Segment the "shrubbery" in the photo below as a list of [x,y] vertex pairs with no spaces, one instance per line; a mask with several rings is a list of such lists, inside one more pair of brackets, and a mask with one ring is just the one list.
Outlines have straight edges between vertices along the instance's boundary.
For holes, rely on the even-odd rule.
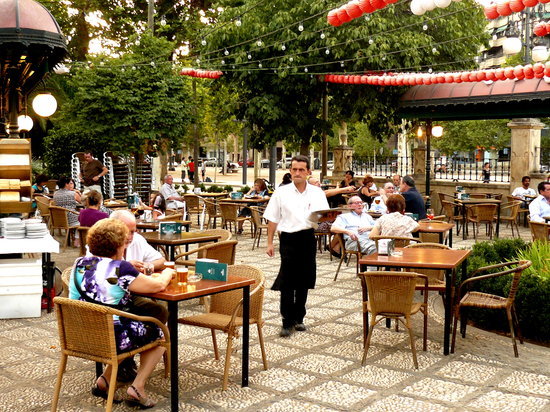
[[[518,292],[516,296],[515,305],[519,320],[521,332],[526,338],[544,342],[550,342],[550,245],[539,242],[527,243],[520,239],[500,239],[493,241],[488,241],[476,243],[473,248],[468,263],[468,274],[479,268],[507,261],[522,260],[530,260],[534,264],[524,272],[521,278]],[[474,321],[480,327],[492,330],[496,330],[508,333],[509,329],[506,316],[504,311],[479,310],[470,309],[468,318]],[[474,283],[474,290],[490,293],[502,296],[507,296],[510,287],[511,275],[485,280]]]

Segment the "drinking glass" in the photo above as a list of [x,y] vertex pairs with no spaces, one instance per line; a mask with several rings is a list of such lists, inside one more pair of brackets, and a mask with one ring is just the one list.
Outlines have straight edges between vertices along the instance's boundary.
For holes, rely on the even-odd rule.
[[427,208],[426,215],[427,213],[427,218],[431,220],[434,218],[434,210],[430,208],[428,210]]

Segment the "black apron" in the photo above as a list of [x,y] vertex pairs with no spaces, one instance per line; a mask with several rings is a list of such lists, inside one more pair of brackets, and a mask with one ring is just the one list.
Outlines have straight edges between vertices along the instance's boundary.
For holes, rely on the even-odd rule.
[[313,228],[292,233],[281,232],[280,237],[280,248],[281,264],[279,273],[272,287],[272,290],[292,289],[314,289],[316,280],[316,242]]

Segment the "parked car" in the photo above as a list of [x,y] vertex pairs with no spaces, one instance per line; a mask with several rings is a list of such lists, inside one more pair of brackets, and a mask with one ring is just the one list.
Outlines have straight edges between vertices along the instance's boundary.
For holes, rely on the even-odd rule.
[[209,158],[205,160],[205,165],[208,167],[215,167],[220,165],[220,162],[215,158]]
[[268,168],[270,163],[270,160],[268,159],[262,159],[261,162],[261,168]]
[[334,162],[331,160],[329,161],[327,161],[327,169],[332,170],[334,166]]
[[[290,165],[292,157],[286,157],[285,160],[285,168],[288,168]],[[281,160],[277,162],[277,168],[282,168],[283,166],[283,161]]]
[[[247,161],[247,166],[249,167],[253,167],[254,165],[254,161],[249,159]],[[238,163],[238,165],[242,167],[243,166],[243,162],[241,159]]]

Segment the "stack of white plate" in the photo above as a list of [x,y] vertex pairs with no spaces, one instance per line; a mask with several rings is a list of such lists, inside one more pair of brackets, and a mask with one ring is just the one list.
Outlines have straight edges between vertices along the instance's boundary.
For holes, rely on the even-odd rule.
[[2,230],[4,238],[11,239],[20,239],[25,237],[25,225],[21,219],[17,218],[3,218],[2,221],[3,230]]
[[26,237],[31,239],[42,238],[49,233],[46,224],[42,223],[40,219],[29,219],[25,221]]

